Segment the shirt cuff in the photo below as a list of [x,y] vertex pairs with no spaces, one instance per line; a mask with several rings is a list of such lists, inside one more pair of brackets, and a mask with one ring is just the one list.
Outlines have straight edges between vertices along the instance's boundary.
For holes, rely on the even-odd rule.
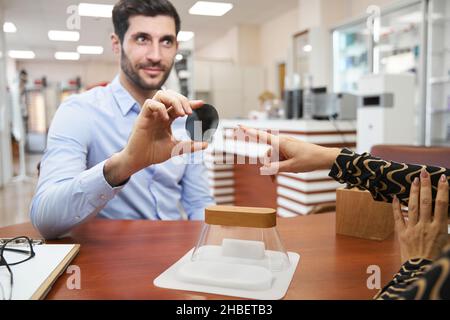
[[85,171],[80,175],[79,184],[82,192],[86,194],[89,203],[96,208],[101,207],[105,205],[118,193],[123,189],[126,184],[122,185],[118,187],[111,187],[104,177],[104,166],[107,160],[106,160],[89,169]]
[[341,183],[346,183],[347,181],[347,177],[348,173],[347,170],[349,166],[349,162],[353,161],[354,159],[357,155],[352,151],[346,148],[343,148],[340,153],[336,159],[329,173],[329,177],[330,177]]

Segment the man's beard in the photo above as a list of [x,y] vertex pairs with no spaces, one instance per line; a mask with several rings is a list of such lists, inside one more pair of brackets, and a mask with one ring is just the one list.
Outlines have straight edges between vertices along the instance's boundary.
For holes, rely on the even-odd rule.
[[[138,64],[136,67],[137,70],[134,69],[131,62],[128,57],[122,49],[121,62],[121,68],[122,70],[128,78],[130,80],[140,89],[146,91],[159,90],[166,81],[170,74],[171,68],[172,70],[172,65],[167,68],[160,64]],[[140,77],[138,73],[139,69],[146,67],[158,67],[162,69],[164,73],[161,81],[155,85],[149,85]]]

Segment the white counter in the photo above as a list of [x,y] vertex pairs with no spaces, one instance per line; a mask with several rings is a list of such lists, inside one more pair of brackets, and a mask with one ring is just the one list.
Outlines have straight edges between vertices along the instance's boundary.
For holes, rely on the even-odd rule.
[[263,129],[271,129],[283,131],[326,132],[339,130],[340,131],[351,131],[356,130],[356,121],[348,121],[336,120],[332,121],[324,120],[269,120],[225,119],[220,121],[220,128],[232,127],[236,127],[240,124],[245,126]]

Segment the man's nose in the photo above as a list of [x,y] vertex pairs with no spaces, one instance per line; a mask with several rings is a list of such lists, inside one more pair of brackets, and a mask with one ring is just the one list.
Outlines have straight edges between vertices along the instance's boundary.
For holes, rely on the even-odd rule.
[[162,57],[161,56],[161,48],[159,43],[153,43],[153,44],[149,46],[146,56],[147,60],[149,60],[153,62],[160,62]]

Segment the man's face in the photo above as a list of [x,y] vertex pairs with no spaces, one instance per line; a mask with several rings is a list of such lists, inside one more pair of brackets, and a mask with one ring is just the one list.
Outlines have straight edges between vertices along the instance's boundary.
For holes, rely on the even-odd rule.
[[176,38],[176,31],[175,22],[173,18],[161,15],[156,17],[136,16],[129,18],[129,27],[124,36],[123,43],[121,47],[121,68],[131,82],[142,90],[159,90],[169,76],[178,48],[178,44]]

